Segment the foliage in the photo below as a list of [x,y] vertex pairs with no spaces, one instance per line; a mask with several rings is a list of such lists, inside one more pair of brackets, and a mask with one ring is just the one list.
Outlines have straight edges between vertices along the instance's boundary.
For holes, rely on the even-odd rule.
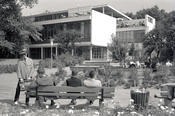
[[114,60],[118,60],[121,61],[125,59],[127,50],[126,47],[124,47],[117,37],[113,36],[112,37],[112,41],[109,45],[108,43],[108,48],[112,53],[112,57]]
[[121,70],[117,70],[117,69],[107,64],[106,64],[101,67],[103,68],[98,69],[98,79],[102,82],[103,86],[108,86],[113,87],[115,86],[124,84],[123,74]]
[[161,20],[167,16],[167,14],[164,9],[159,9],[159,7],[155,5],[156,6],[154,6],[151,8],[143,9],[138,11],[134,14],[130,12],[124,13],[128,16],[129,16],[134,19],[141,19],[145,18],[146,13],[147,14],[155,18],[157,20],[155,21],[160,21]]
[[[53,67],[57,67],[57,68],[61,69],[68,66],[74,66],[78,64],[81,64],[84,60],[84,58],[75,56],[73,56],[69,53],[65,53],[67,54],[62,54],[56,57],[56,59],[52,61],[52,65]],[[43,59],[45,60],[41,60],[39,63],[39,66],[46,67],[44,68],[49,68],[51,65],[51,59]]]
[[[46,68],[50,68],[51,66],[51,59],[45,59],[43,60],[42,60],[39,62],[39,66]],[[52,65],[53,67],[57,67],[57,63],[56,60],[53,60]]]
[[130,68],[129,73],[128,80],[128,84],[129,82],[130,87],[136,87],[138,84],[137,69],[133,68]]
[[14,65],[8,64],[10,65],[0,65],[0,74],[3,73],[11,73],[16,72],[17,66],[18,65]]
[[75,46],[75,42],[80,42],[81,36],[81,35],[78,31],[72,30],[68,30],[60,32],[55,35],[54,35],[53,39],[58,43],[58,47],[61,48],[63,53],[70,52],[71,52],[71,51]]
[[71,54],[67,52],[68,53],[62,54],[56,58],[57,63],[63,67],[71,66],[75,66],[77,64],[81,64],[84,60],[84,58],[76,56],[72,56]]
[[129,54],[130,56],[134,56],[135,49],[134,44],[133,42],[131,45],[130,51],[129,49]]
[[5,53],[6,54],[10,53],[17,54],[21,46],[23,45],[31,39],[31,38],[35,40],[40,40],[40,33],[37,31],[41,29],[42,28],[35,25],[33,25],[32,21],[28,18],[22,17],[22,15],[21,11],[23,6],[28,6],[30,7],[38,1],[36,0],[18,0],[20,1],[14,0],[1,0],[0,3],[0,21],[1,19],[0,26],[0,31],[4,32],[5,33],[4,37],[5,37],[4,39],[0,38],[1,39],[0,46],[0,51]]
[[145,52],[149,57],[154,50],[157,54],[157,58],[158,57],[161,51],[165,46],[164,37],[163,39],[161,32],[157,29],[155,29],[153,30],[147,34],[146,33],[145,39],[143,44],[145,49],[147,50]]
[[[155,29],[149,33],[145,36],[144,46],[146,49],[146,53],[152,54],[152,51],[156,51],[157,55],[157,59],[158,57],[160,61],[163,61],[172,60],[172,55],[174,51],[175,43],[175,22],[174,24],[175,18],[175,12],[173,11],[169,13],[161,20],[159,22]],[[165,57],[163,57],[163,53],[170,51],[171,55],[170,54]]]
[[143,110],[138,111],[134,110],[132,106],[129,105],[128,107],[123,107],[125,108],[119,107],[118,107],[114,110],[114,114],[118,116],[171,116],[175,115],[175,112],[173,108],[169,108],[169,109],[167,108],[163,108],[165,109],[161,108],[165,106],[160,107],[156,107],[151,105],[147,106],[149,107]]

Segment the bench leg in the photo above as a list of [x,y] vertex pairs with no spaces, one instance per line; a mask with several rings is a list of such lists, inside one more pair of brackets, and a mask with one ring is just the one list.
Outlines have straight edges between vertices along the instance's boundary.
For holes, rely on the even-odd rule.
[[25,103],[28,107],[29,105],[30,95],[29,97],[28,92],[29,91],[26,91],[26,94]]
[[104,100],[100,99],[99,100],[99,106],[102,107],[104,106]]
[[99,100],[99,105],[100,107],[104,105],[104,89],[102,87],[101,92],[101,98]]

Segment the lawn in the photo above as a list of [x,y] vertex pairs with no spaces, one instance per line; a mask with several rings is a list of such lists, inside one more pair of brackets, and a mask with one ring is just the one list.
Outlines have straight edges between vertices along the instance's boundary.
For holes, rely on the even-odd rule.
[[[0,82],[0,107],[7,108],[3,110],[1,108],[0,113],[1,114],[5,111],[18,111],[17,114],[21,113],[21,112],[27,115],[27,113],[31,115],[31,113],[33,113],[32,115],[39,115],[42,111],[42,115],[44,111],[45,112],[44,114],[50,113],[54,115],[58,114],[61,115],[69,115],[70,113],[73,115],[88,115],[90,116],[95,115],[99,115],[98,112],[100,111],[96,110],[96,109],[98,105],[98,101],[96,99],[95,103],[91,106],[85,106],[86,100],[77,100],[77,104],[77,108],[79,108],[78,106],[83,106],[79,109],[74,109],[73,111],[71,106],[70,108],[69,106],[65,109],[61,106],[65,106],[70,103],[70,100],[56,100],[57,103],[60,104],[61,108],[57,109],[53,108],[54,109],[40,109],[36,108],[33,106],[28,109],[27,109],[24,107],[23,107],[25,99],[25,95],[24,92],[21,93],[20,100],[22,107],[20,108],[13,105],[13,100],[15,92],[17,81],[17,77],[16,73],[7,74],[9,73],[5,74],[1,74],[0,77],[1,81]],[[123,87],[119,86],[117,86],[115,90],[115,96],[113,100],[105,100],[104,105],[107,108],[111,109],[115,107],[116,105],[120,105],[121,107],[125,107],[129,105],[130,101],[130,90],[136,88],[127,89],[123,89]],[[150,92],[149,104],[154,105],[152,106],[157,106],[159,100],[154,98],[154,94],[159,94],[159,90],[157,89],[151,88],[147,90],[151,91]],[[49,75],[56,72],[57,69],[46,69],[46,73]],[[30,105],[34,104],[34,99],[32,99],[30,103],[32,104]],[[106,115],[111,113],[110,112],[106,112],[105,116]],[[49,104],[49,101],[46,103]]]

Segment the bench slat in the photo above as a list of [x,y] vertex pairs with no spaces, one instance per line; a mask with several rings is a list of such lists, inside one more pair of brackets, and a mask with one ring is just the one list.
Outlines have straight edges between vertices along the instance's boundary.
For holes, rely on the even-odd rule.
[[40,87],[38,88],[38,92],[43,92],[41,91],[47,92],[51,92],[49,91],[54,92],[96,92],[100,91],[100,88],[94,88],[80,87],[69,87],[65,86],[61,87],[55,86],[48,86],[46,87]]
[[90,94],[88,93],[89,94],[83,93],[84,94],[78,93],[38,93],[39,96],[64,96],[71,97],[69,96],[77,97],[81,96],[88,97],[97,97],[98,95],[99,94],[95,94],[93,93],[94,94]]

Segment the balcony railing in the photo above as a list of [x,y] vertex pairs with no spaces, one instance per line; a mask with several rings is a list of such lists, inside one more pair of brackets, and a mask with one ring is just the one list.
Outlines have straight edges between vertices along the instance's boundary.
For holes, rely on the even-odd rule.
[[122,21],[118,22],[117,27],[118,28],[124,28],[137,27],[146,26],[145,21],[144,19],[139,19],[141,20],[134,20],[126,21]]

